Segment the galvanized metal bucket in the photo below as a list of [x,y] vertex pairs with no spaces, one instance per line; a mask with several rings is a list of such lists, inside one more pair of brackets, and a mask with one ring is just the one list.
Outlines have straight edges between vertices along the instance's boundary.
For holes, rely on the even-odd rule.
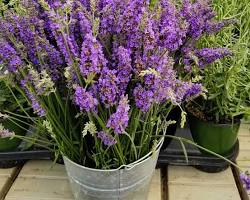
[[148,192],[151,179],[154,172],[158,157],[160,149],[163,143],[163,139],[161,139],[157,147],[155,152],[151,152],[142,158],[131,164],[121,167],[117,169],[107,170],[101,170],[89,168],[79,165],[70,160],[66,157],[63,157],[67,172],[71,185],[74,196],[76,200],[146,200]]

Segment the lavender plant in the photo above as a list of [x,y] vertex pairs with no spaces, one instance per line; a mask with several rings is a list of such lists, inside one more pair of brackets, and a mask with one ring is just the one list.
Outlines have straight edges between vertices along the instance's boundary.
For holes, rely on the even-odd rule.
[[[249,105],[250,105],[249,96],[250,92],[249,83],[250,79],[249,62],[249,50],[250,38],[248,33],[249,31],[249,24],[250,10],[248,9],[249,5],[249,1],[243,1],[240,3],[231,0],[225,1],[216,0],[212,3],[218,14],[217,17],[220,20],[226,19],[229,20],[233,18],[237,20],[235,26],[229,26],[222,31],[214,35],[207,37],[205,37],[201,40],[199,45],[213,46],[217,46],[221,48],[226,47],[232,51],[232,56],[223,59],[209,66],[200,74],[202,77],[201,82],[207,90],[207,99],[200,99],[195,101],[194,104],[205,120],[212,121],[219,123],[230,123],[235,120],[238,121],[244,116],[249,116],[250,112]],[[211,54],[212,53],[208,51],[202,53]],[[219,56],[215,54],[212,56]]]
[[[104,169],[116,168],[122,165],[132,163],[155,149],[159,139],[163,137],[167,126],[170,122],[165,120],[172,107],[183,103],[203,93],[203,86],[198,82],[192,82],[196,69],[203,69],[205,65],[229,54],[228,49],[219,49],[209,48],[197,49],[196,44],[203,35],[210,34],[218,31],[230,22],[217,22],[213,20],[214,14],[206,1],[199,0],[194,2],[183,0],[181,5],[176,5],[172,2],[167,0],[152,1],[144,0],[129,0],[125,1],[113,0],[67,1],[24,0],[20,2],[21,9],[17,12],[13,9],[6,10],[0,21],[0,63],[5,67],[16,86],[28,100],[36,114],[44,119],[44,127],[55,141],[60,152],[74,161],[85,166]],[[186,116],[183,111],[183,121]]]

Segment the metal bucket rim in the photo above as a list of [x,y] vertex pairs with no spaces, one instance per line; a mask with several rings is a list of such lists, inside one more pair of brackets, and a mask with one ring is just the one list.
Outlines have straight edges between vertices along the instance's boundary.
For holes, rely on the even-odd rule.
[[[107,169],[107,170],[91,168],[87,167],[84,166],[74,162],[67,157],[63,155],[63,159],[67,160],[67,161],[76,166],[83,169],[91,171],[106,172],[113,172],[118,171],[122,169],[130,170],[136,166],[145,162],[150,159],[154,152],[152,151],[150,151],[150,152],[141,158],[132,163],[131,163],[127,165],[122,165],[119,167],[115,169]],[[156,151],[155,152],[159,151],[163,143],[164,139],[164,137],[162,137],[158,143],[156,147]]]

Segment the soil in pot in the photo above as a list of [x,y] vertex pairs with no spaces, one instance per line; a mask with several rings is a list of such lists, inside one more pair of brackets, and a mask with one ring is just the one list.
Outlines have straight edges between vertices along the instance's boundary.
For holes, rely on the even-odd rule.
[[[240,124],[240,120],[235,120],[234,122],[228,123],[215,123],[211,121],[206,121],[195,116],[193,112],[191,114],[189,111],[188,116],[189,124],[193,139],[197,144],[205,148],[221,155],[225,155],[231,151],[235,144],[237,140],[237,137]],[[208,154],[208,153],[201,150],[202,153]]]

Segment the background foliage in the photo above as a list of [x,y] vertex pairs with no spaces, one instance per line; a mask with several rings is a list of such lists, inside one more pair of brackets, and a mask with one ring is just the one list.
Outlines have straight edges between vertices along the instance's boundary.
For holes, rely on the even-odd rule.
[[209,47],[213,46],[220,47],[226,47],[231,49],[233,53],[233,56],[222,59],[207,67],[202,75],[202,81],[207,90],[207,101],[196,101],[195,103],[200,106],[200,110],[203,110],[208,117],[207,118],[220,122],[231,121],[232,117],[240,116],[244,114],[249,114],[250,86],[250,36],[249,32],[250,26],[250,2],[246,0],[239,1],[235,0],[214,0],[213,2],[214,8],[218,14],[216,19],[231,19],[233,18],[237,20],[236,24],[225,28],[220,32],[214,35],[204,38],[201,44]]

